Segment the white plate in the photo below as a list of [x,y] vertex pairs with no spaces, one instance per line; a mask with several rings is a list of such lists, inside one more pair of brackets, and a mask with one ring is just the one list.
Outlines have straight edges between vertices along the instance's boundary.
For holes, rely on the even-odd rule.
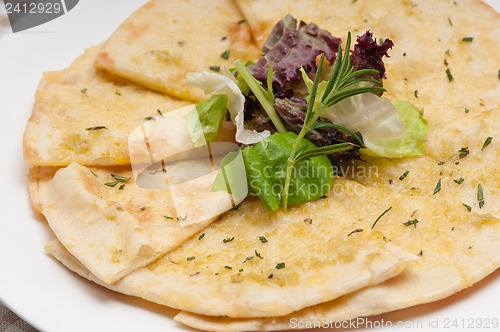
[[[0,208],[2,214],[0,234],[0,299],[14,311],[37,328],[48,332],[86,331],[190,331],[171,319],[177,311],[137,299],[109,291],[77,276],[56,262],[43,251],[44,245],[54,237],[46,225],[44,219],[32,211],[28,197],[26,176],[28,168],[22,158],[22,137],[26,123],[30,115],[36,89],[43,72],[64,68],[86,48],[106,39],[123,20],[142,4],[144,0],[110,1],[86,0],[80,2],[73,10],[53,21],[27,31],[14,34],[8,30],[0,31],[0,62],[1,170],[2,178]],[[497,298],[500,293],[500,270],[470,288],[444,300],[372,318],[366,323],[375,326],[390,319],[395,324],[402,320],[409,326],[404,330],[412,330],[421,327],[429,327],[429,323],[438,320],[441,328],[446,321],[457,319],[459,326],[468,319],[500,318]],[[488,0],[490,4],[500,11],[500,0]],[[0,4],[0,14],[4,14],[5,8]]]

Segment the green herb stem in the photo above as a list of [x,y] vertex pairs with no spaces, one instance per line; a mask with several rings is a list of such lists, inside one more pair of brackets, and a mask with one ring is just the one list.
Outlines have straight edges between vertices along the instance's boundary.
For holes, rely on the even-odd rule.
[[274,97],[271,90],[266,93],[253,77],[241,60],[236,60],[234,64],[238,72],[243,78],[250,88],[270,118],[275,127],[279,133],[284,133],[287,131],[276,111],[274,108]]

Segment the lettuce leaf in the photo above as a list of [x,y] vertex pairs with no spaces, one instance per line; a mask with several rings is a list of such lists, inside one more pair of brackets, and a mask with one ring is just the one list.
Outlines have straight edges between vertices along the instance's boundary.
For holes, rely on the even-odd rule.
[[271,135],[269,131],[258,132],[254,130],[245,129],[244,124],[244,108],[245,98],[238,86],[236,78],[224,67],[223,74],[211,73],[205,71],[201,73],[187,73],[187,79],[190,84],[198,87],[204,90],[205,94],[215,94],[226,95],[228,99],[227,103],[227,107],[231,116],[231,120],[236,126],[236,141],[243,144],[254,144]]

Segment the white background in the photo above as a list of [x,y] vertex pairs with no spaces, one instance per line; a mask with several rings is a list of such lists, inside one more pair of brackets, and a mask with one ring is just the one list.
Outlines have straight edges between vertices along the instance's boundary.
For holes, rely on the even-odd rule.
[[[187,331],[191,330],[171,320],[177,311],[138,299],[115,293],[82,279],[60,265],[43,251],[44,245],[54,237],[46,225],[44,218],[32,211],[27,191],[27,177],[28,167],[23,160],[22,149],[22,136],[33,105],[35,91],[43,72],[65,68],[88,47],[105,40],[119,24],[145,1],[141,0],[114,1],[80,0],[79,4],[65,15],[53,21],[27,31],[14,34],[8,29],[0,30],[0,167],[1,173],[0,192],[0,300],[23,318],[39,329],[52,332],[81,331]],[[473,287],[441,301],[371,318],[370,321],[391,320],[395,323],[400,319],[410,325],[427,327],[429,321],[440,320],[440,327],[448,319],[500,317],[499,301],[500,291],[500,269]],[[490,4],[500,11],[500,0],[488,0]],[[5,7],[0,2],[0,15],[5,15]],[[406,332],[417,328],[404,328]]]

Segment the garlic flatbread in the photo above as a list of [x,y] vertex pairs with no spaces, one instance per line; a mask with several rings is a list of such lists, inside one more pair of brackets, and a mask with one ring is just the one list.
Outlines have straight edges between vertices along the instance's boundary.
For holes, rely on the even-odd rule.
[[[410,263],[417,259],[416,255],[407,253],[385,239],[381,233],[365,228],[360,230],[361,223],[349,209],[335,198],[319,200],[291,208],[289,213],[279,211],[269,212],[259,200],[250,200],[222,216],[221,220],[214,223],[170,253],[112,285],[113,289],[175,308],[208,315],[221,315],[233,317],[265,317],[285,315],[305,307],[328,301],[366,286],[379,283],[398,274]],[[84,271],[76,271],[98,283],[103,284],[93,276]],[[56,257],[67,265],[68,254]]]
[[[217,172],[212,171],[210,163],[194,161],[177,162],[173,167],[166,166],[158,171],[160,175],[173,173],[173,177],[182,178],[187,169],[191,173],[189,178],[171,185],[165,189],[152,189],[136,183],[129,167],[114,168],[108,169],[88,168],[75,163],[60,169],[50,178],[50,170],[33,177],[30,187],[31,198],[37,200],[32,203],[46,218],[50,227],[67,249],[93,273],[106,283],[113,283],[126,275],[174,249],[191,236],[206,227],[222,213],[232,208],[234,200],[225,192],[210,192]],[[195,172],[201,173],[195,178]]]
[[389,52],[389,57],[384,60],[387,79],[383,83],[388,92],[383,95],[390,99],[410,101],[424,110],[424,115],[431,125],[479,114],[484,111],[500,107],[500,80],[498,79],[500,43],[500,14],[479,0],[463,0],[459,1],[435,0],[405,1],[394,0],[376,1],[360,0],[356,1],[346,0],[313,1],[307,0],[280,0],[276,1],[254,0],[236,0],[248,21],[254,37],[261,47],[264,43],[276,22],[289,13],[298,19],[307,22],[313,22],[345,41],[346,31],[351,31],[354,36],[363,34],[368,29],[378,38],[389,38],[394,42],[394,46]]
[[389,211],[379,219],[373,228],[388,238],[392,243],[420,256],[420,260],[413,263],[399,275],[378,285],[371,286],[329,302],[310,307],[282,317],[233,319],[226,317],[211,317],[182,312],[175,317],[176,320],[195,328],[206,330],[231,331],[283,330],[292,328],[290,319],[307,323],[315,321],[330,322],[340,321],[387,312],[437,300],[444,298],[472,285],[500,267],[500,221],[490,215],[481,215],[459,211],[423,197],[413,197],[371,187],[363,187],[365,190],[354,190],[360,185],[347,180],[337,179],[338,193],[331,198],[346,206],[357,207],[351,210],[359,222],[356,226],[365,230],[371,229],[377,217],[390,207]]
[[27,124],[23,143],[24,157],[28,164],[42,166],[68,166],[72,161],[85,165],[125,165],[130,163],[128,147],[128,135],[149,118],[192,103],[182,101],[100,72],[93,68],[92,64],[100,48],[99,45],[89,49],[72,63],[69,68],[58,71],[45,73],[38,87],[32,114]]
[[222,66],[231,67],[233,61],[240,58],[244,60],[255,60],[260,53],[257,47],[253,44],[247,23],[232,0],[217,0],[213,1],[195,0],[174,1],[154,0],[149,2],[134,13],[118,28],[105,44],[96,59],[95,66],[100,69],[183,99],[198,101],[205,99],[203,91],[186,83],[186,74],[190,72],[200,72],[210,70],[220,70]]

